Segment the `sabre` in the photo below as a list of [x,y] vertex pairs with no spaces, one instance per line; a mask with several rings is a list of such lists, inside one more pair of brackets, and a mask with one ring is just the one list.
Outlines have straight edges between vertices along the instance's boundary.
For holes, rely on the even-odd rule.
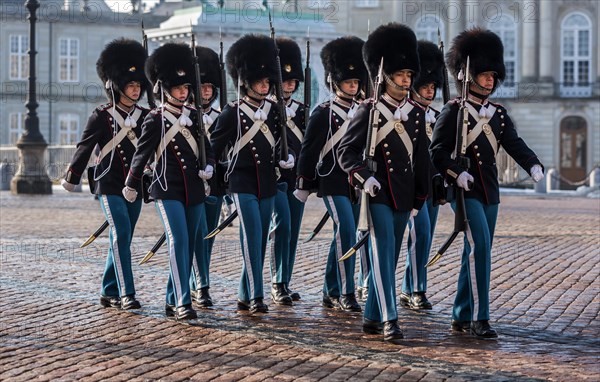
[[305,240],[304,243],[308,243],[309,242],[318,234],[325,224],[330,217],[330,215],[328,211],[326,211],[321,219],[317,225],[310,234]]
[[[468,56],[465,71],[461,70],[463,74],[462,92],[459,113],[462,112],[462,123],[458,119],[457,128],[456,151],[456,159],[457,163],[464,171],[468,171],[470,164],[469,158],[466,155],[466,140],[468,125],[468,110],[466,105],[466,101],[468,94],[468,84],[470,80],[470,59]],[[464,189],[454,184],[456,195],[455,214],[454,229],[450,236],[442,246],[426,265],[426,267],[433,265],[438,262],[460,232],[465,232],[468,225],[464,195]],[[460,72],[458,77],[460,78]]]
[[363,245],[367,243],[369,238],[370,234],[369,232],[365,232],[362,238],[337,261],[341,262],[349,258],[357,252]]
[[141,265],[147,262],[151,259],[164,243],[166,240],[166,235],[164,232],[162,235],[152,248],[145,256],[140,262],[139,265]]
[[204,239],[210,239],[214,237],[235,220],[238,215],[238,211],[234,210],[229,217],[226,218],[223,222],[207,235]]
[[80,248],[83,248],[87,246],[93,242],[102,232],[107,229],[109,225],[108,221],[105,220],[99,228],[91,235],[89,237],[84,243],[80,245]]

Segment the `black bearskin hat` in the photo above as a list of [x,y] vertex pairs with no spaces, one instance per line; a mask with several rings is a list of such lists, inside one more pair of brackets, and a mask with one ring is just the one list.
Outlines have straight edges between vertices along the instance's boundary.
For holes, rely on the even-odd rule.
[[472,77],[487,71],[492,71],[497,73],[495,84],[495,89],[505,78],[505,70],[503,52],[503,45],[501,40],[494,32],[480,28],[475,28],[464,31],[454,38],[452,45],[446,56],[448,68],[456,80],[461,69],[466,65],[467,57],[470,57],[470,70]]
[[413,31],[407,26],[397,23],[388,23],[390,24],[380,26],[370,34],[363,49],[363,55],[372,81],[377,76],[382,56],[384,59],[383,72],[389,76],[395,72],[401,70],[411,70],[413,73],[413,78],[419,75],[420,68],[416,37]]
[[203,84],[211,84],[217,88],[221,89],[221,79],[220,64],[218,55],[216,52],[209,48],[201,46],[196,46],[196,56],[197,54],[201,75],[201,80]]
[[364,41],[358,37],[352,36],[345,36],[329,42],[322,49],[320,55],[325,71],[325,83],[329,85],[329,77],[336,84],[349,79],[358,79],[364,84],[366,80],[367,71],[362,56],[362,52]]
[[138,41],[123,38],[114,40],[108,44],[101,53],[96,65],[96,69],[99,76],[103,83],[108,99],[112,101],[110,81],[117,87],[113,89],[115,99],[115,103],[119,101],[120,95],[117,89],[123,91],[128,83],[133,81],[141,83],[141,92],[140,99],[145,92],[149,85],[144,72],[144,66],[148,56],[143,46]]
[[420,72],[418,76],[414,81],[413,89],[417,90],[422,86],[432,83],[434,84],[435,88],[440,88],[443,84],[443,71],[445,70],[443,54],[435,44],[429,41],[421,40],[418,43],[418,50],[420,65]]
[[284,37],[279,37],[277,40],[277,45],[279,49],[282,77],[282,81],[293,80],[304,81],[304,74],[302,66],[302,57],[300,48],[294,40]]
[[168,43],[156,49],[151,55],[146,62],[146,73],[151,83],[154,87],[155,94],[160,90],[156,86],[158,81],[162,82],[162,87],[167,91],[173,87],[185,84],[190,84],[193,90],[196,86],[195,75],[193,63],[193,58],[191,49],[188,45],[180,43]]
[[251,84],[256,81],[267,78],[272,82],[276,81],[277,74],[276,67],[276,54],[273,40],[266,35],[254,34],[249,34],[243,36],[234,43],[229,49],[226,55],[226,60],[227,70],[233,80],[235,86],[238,87],[238,77],[241,81],[240,86],[244,87]]

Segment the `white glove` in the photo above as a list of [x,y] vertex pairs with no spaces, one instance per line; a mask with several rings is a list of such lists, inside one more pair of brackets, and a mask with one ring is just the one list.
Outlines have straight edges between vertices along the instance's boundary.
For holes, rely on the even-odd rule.
[[207,184],[205,184],[205,196],[209,197],[211,193],[211,189],[209,185]]
[[305,203],[310,193],[308,190],[303,190],[297,189],[293,191],[293,194],[300,202]]
[[458,186],[458,187],[462,188],[467,191],[470,191],[469,184],[469,182],[474,182],[474,178],[468,172],[464,171],[458,176],[456,182]]
[[214,167],[209,164],[207,164],[204,170],[199,170],[198,175],[200,178],[204,180],[208,180],[212,178],[214,169],[212,168]]
[[419,210],[418,209],[414,209],[414,207],[411,211],[410,216],[410,218],[412,218],[416,217],[419,212]]
[[122,189],[122,193],[124,197],[128,202],[132,203],[136,200],[138,193],[135,189],[127,186],[126,186]]
[[68,182],[64,179],[61,179],[61,185],[66,191],[73,192],[76,186],[77,185]]
[[286,161],[280,160],[279,163],[280,168],[285,169],[292,169],[294,166],[295,160],[294,162],[294,157],[290,154],[288,154],[288,160]]
[[530,173],[532,178],[536,183],[543,179],[544,175],[543,171],[541,166],[536,164],[537,165],[532,166]]
[[365,181],[363,185],[363,189],[372,197],[374,197],[382,186],[380,184],[375,177],[371,176]]

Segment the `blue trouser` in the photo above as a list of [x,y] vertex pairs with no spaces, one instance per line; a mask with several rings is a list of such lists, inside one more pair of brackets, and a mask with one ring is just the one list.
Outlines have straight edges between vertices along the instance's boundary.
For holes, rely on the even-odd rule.
[[434,207],[431,198],[429,198],[418,213],[413,219],[409,219],[408,225],[409,229],[405,272],[402,287],[402,291],[409,295],[415,292],[426,292],[427,288],[427,268],[424,266],[427,264],[432,243],[432,239],[437,219],[438,211],[439,207]]
[[275,197],[261,198],[260,200],[255,194],[239,193],[233,193],[233,197],[238,213],[240,225],[240,241],[242,249],[243,260],[242,271],[239,288],[238,295],[239,300],[247,302],[254,299],[264,297],[263,286],[263,270],[269,226],[273,209]]
[[197,204],[192,206],[186,206],[181,201],[175,200],[155,200],[155,206],[164,228],[169,257],[169,263],[170,271],[167,285],[166,298],[166,303],[178,307],[184,305],[191,304],[191,299],[189,285],[193,252],[198,231],[205,220],[205,210],[204,203]]
[[333,238],[329,252],[326,266],[323,293],[328,296],[337,297],[344,294],[350,294],[355,292],[354,274],[355,270],[355,262],[356,256],[354,255],[342,262],[337,261],[356,243],[356,222],[358,218],[359,209],[359,205],[353,205],[348,197],[336,195],[337,196],[324,196],[323,200],[328,211],[334,223],[333,230]]
[[121,297],[135,294],[135,291],[131,260],[131,242],[135,226],[141,211],[141,200],[137,200],[133,203],[129,203],[121,195],[99,195],[100,204],[106,219],[109,224],[109,248],[102,280],[101,294],[105,296]]
[[190,288],[193,290],[210,286],[209,272],[212,250],[214,242],[214,237],[209,239],[203,239],[206,235],[217,227],[220,216],[223,196],[211,196],[206,199],[204,204],[205,208],[206,224],[201,224],[197,234],[194,252],[193,263],[193,269],[192,276],[190,280]]
[[[474,198],[467,198],[465,201],[467,217],[469,221],[467,231],[464,236],[464,248],[462,256],[460,273],[458,279],[457,291],[453,309],[452,318],[459,321],[470,321],[489,320],[489,293],[491,266],[491,250],[498,211],[498,204],[487,205]],[[451,207],[455,208],[454,201]]]
[[272,283],[284,283],[288,285],[291,279],[295,260],[300,228],[305,204],[299,201],[293,194],[293,190],[285,191],[278,191],[274,199],[274,211],[270,237],[272,243],[270,261]]
[[395,270],[410,212],[402,212],[394,211],[390,206],[383,204],[370,204],[371,226],[370,234],[372,242],[371,261],[371,277],[369,277],[369,294],[365,304],[364,317],[374,321],[383,322],[397,320]]

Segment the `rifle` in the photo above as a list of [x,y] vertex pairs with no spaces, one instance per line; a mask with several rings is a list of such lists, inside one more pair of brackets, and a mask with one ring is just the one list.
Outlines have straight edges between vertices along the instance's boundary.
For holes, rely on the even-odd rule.
[[220,36],[219,49],[219,62],[221,81],[221,87],[219,95],[220,99],[220,107],[222,111],[227,103],[227,94],[226,77],[226,73],[224,59],[223,50],[224,52],[223,45],[221,28],[219,28]]
[[[147,100],[150,109],[152,109],[156,108],[156,104],[154,100],[153,91],[151,86],[149,86],[146,92]],[[142,38],[143,46],[146,51],[147,54],[148,52],[148,43],[147,36],[145,33],[144,24],[142,19],[141,25],[142,29]]]
[[[450,99],[450,95],[449,82],[448,75],[445,63],[445,61],[444,60],[443,71],[443,82],[442,89],[443,103],[446,104]],[[443,57],[444,55],[444,44],[441,38],[441,35],[439,27],[438,30],[438,47],[442,54]]]
[[[456,141],[456,161],[463,171],[468,171],[470,164],[469,158],[466,155],[466,140],[468,128],[468,119],[469,113],[466,105],[466,101],[468,94],[468,84],[470,80],[470,58],[467,57],[466,69],[462,70],[463,74],[462,92],[459,113],[460,117],[462,112],[462,123],[459,118],[457,122]],[[455,209],[454,229],[450,236],[426,265],[426,267],[437,263],[444,253],[449,247],[460,232],[465,232],[468,226],[468,222],[464,197],[464,189],[455,185],[456,200]],[[459,79],[461,77],[459,72]]]
[[[204,124],[202,103],[201,99],[202,95],[202,87],[200,65],[196,50],[195,34],[193,32],[191,45],[193,54],[196,83],[196,93],[194,100],[196,110],[198,118],[199,153],[200,157],[199,159],[200,169],[204,170],[206,166],[206,156],[205,137],[206,133]],[[205,188],[207,185],[206,180],[204,182]]]
[[305,116],[304,123],[307,124],[309,119],[310,114],[311,100],[311,81],[310,58],[310,45],[309,28],[307,31],[306,54],[306,66],[304,70],[304,75],[305,79],[304,86],[304,96]]
[[[371,82],[370,78],[368,78],[364,86],[364,93],[365,91],[364,98],[366,99],[370,98],[371,94]],[[370,19],[368,19],[367,22],[367,31],[368,37],[370,34]]]
[[[384,57],[382,57],[376,78],[373,98],[371,102],[372,106],[370,110],[366,145],[364,155],[365,165],[372,176],[377,170],[376,162],[374,160],[375,151],[377,140],[377,134],[379,126],[379,116],[380,112],[377,108],[377,104],[379,100],[381,90],[381,86],[383,82],[383,71]],[[361,232],[369,232],[369,194],[363,189],[360,202],[360,210],[357,230]],[[345,253],[338,261],[344,261],[353,255],[357,248],[352,253],[352,249]]]
[[279,48],[278,48],[275,36],[275,32],[272,21],[270,9],[269,11],[269,22],[271,33],[270,37],[273,41],[276,57],[276,62],[277,78],[275,86],[275,93],[277,102],[277,109],[280,116],[279,124],[280,136],[280,160],[287,161],[288,159],[287,130],[287,116],[284,97],[283,99],[281,64],[279,54]]

